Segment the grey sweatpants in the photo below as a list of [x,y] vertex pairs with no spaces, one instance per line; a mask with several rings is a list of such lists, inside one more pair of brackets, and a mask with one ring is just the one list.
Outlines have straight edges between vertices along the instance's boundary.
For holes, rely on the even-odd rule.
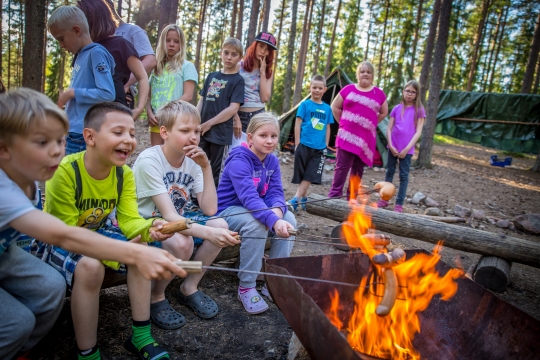
[[[260,271],[264,254],[264,250],[266,241],[264,239],[270,234],[265,225],[261,223],[250,214],[246,214],[230,216],[234,214],[247,211],[244,207],[232,206],[220,213],[229,226],[229,230],[234,231],[239,233],[241,237],[246,237],[242,241],[240,249],[240,270]],[[271,258],[289,257],[295,241],[284,241],[274,237],[271,241],[271,246],[269,256]],[[248,288],[255,287],[256,283],[257,274],[239,272],[240,286]],[[296,229],[296,220],[293,214],[288,210],[282,219],[288,222]],[[256,239],[251,239],[247,237],[258,238]],[[293,236],[288,239],[294,239]]]
[[15,245],[11,245],[0,257],[0,343],[0,359],[11,359],[20,350],[25,351],[37,344],[40,339],[44,337],[54,324],[61,310],[64,301],[66,285],[64,278],[53,268]]

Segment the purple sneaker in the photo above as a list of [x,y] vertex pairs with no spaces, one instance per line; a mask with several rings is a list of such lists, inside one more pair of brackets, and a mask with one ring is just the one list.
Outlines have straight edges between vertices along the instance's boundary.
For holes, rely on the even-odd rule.
[[383,199],[379,200],[376,204],[378,209],[379,208],[385,208],[389,206],[389,205],[388,201],[382,200]]
[[394,212],[402,213],[403,211],[403,209],[402,205],[395,205],[394,210]]

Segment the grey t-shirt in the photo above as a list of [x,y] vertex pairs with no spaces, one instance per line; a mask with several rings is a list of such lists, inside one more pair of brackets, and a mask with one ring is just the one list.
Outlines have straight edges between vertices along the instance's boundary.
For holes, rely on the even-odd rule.
[[29,199],[24,192],[16,183],[12,181],[4,171],[0,168],[0,254],[1,254],[20,237],[21,233],[9,226],[9,223],[21,216],[35,209],[40,202],[39,190],[37,182],[35,185],[36,191],[33,201]]
[[143,29],[136,25],[126,23],[122,23],[117,29],[115,35],[117,36],[121,36],[128,41],[134,46],[138,53],[139,58],[143,57],[147,55],[155,55],[151,45],[146,33]]

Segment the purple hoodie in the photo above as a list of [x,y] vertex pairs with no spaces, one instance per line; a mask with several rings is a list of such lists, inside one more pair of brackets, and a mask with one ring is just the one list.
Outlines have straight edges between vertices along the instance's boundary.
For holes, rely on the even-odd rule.
[[[278,158],[272,154],[267,155],[263,162],[260,159],[244,144],[233,149],[226,160],[224,170],[217,190],[218,204],[218,214],[230,206],[241,206],[249,210],[257,210],[277,206],[281,206],[284,215],[287,210],[281,179],[281,175]],[[271,210],[252,212],[253,217],[271,229],[280,218]]]

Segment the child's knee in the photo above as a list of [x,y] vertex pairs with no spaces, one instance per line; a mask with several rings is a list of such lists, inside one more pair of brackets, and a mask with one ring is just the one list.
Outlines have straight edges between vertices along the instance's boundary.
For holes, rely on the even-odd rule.
[[6,321],[2,326],[9,330],[10,337],[13,342],[13,346],[19,348],[24,345],[34,330],[36,323],[36,319],[34,313],[27,307],[21,304],[20,306],[13,310],[11,316],[8,314],[4,314],[3,322]]
[[228,229],[229,227],[226,221],[222,218],[218,219],[213,219],[206,222],[206,226],[212,227],[215,228],[219,228]]
[[287,211],[284,216],[284,220],[288,222],[295,228],[296,228],[297,223],[296,219],[294,215],[291,211]]
[[100,288],[103,282],[105,272],[105,268],[102,261],[87,257],[82,257],[78,262],[74,274],[74,281],[89,288]]
[[185,258],[187,253],[188,254],[192,255],[194,246],[192,236],[185,235],[177,233],[162,243],[164,249],[173,255],[180,258]]

